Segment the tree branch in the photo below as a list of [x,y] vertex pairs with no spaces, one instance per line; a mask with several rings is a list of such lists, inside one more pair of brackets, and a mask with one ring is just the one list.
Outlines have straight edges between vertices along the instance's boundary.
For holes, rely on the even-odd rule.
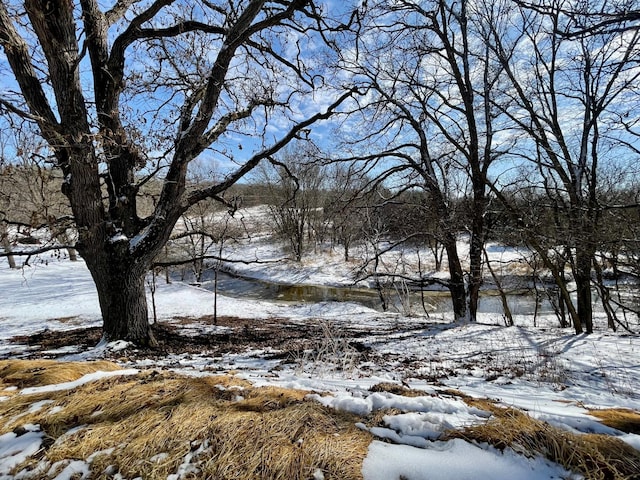
[[281,262],[288,259],[286,258],[272,260],[260,260],[256,259],[252,260],[227,259],[216,255],[205,255],[187,259],[171,261],[155,262],[153,263],[153,267],[168,267],[189,264],[195,261],[208,260],[214,260],[227,263],[235,263],[248,265],[253,264],[268,264]]
[[71,249],[75,249],[77,247],[74,245],[52,245],[48,246],[42,247],[38,249],[27,251],[18,251],[4,252],[0,252],[0,257],[17,256],[31,256],[55,250]]
[[329,106],[325,112],[318,113],[291,128],[288,133],[272,146],[259,152],[238,169],[230,175],[222,182],[213,186],[193,192],[187,197],[186,201],[182,206],[183,211],[200,201],[214,196],[228,189],[233,185],[241,178],[257,166],[263,160],[275,154],[287,145],[303,131],[318,121],[328,119],[333,115],[335,111],[346,99],[351,97],[358,90],[354,88],[348,91],[339,97],[334,103]]
[[[37,121],[44,135],[57,135],[58,122],[45,93],[40,80],[36,74],[26,41],[22,38],[11,21],[9,14],[3,2],[0,2],[0,44],[3,48],[24,97],[31,111],[35,113],[33,119]],[[4,101],[3,105],[8,106]]]

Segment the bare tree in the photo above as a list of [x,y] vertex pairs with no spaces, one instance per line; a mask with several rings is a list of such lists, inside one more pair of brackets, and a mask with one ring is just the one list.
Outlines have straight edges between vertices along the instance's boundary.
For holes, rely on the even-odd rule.
[[[63,180],[60,173],[47,163],[44,154],[46,148],[32,131],[17,126],[3,131],[0,149],[0,211],[2,211],[3,247],[10,263],[16,266],[11,243],[38,245],[39,250],[54,249],[66,249],[69,258],[74,262],[77,258],[76,251],[72,246],[74,242],[74,227],[68,202],[59,190]],[[18,247],[14,254],[23,255],[23,251]]]
[[[479,293],[482,282],[482,254],[486,233],[484,221],[488,198],[487,181],[491,165],[502,152],[495,144],[497,111],[492,98],[494,87],[501,77],[502,69],[482,40],[489,31],[483,22],[500,14],[499,8],[478,11],[483,7],[466,1],[431,0],[427,2],[383,1],[370,3],[366,18],[367,33],[361,36],[356,55],[345,56],[346,67],[370,89],[371,102],[364,108],[375,123],[366,140],[376,141],[380,154],[369,157],[374,161],[384,158],[386,168],[380,177],[407,190],[415,188],[422,189],[439,221],[440,240],[446,252],[450,279],[448,283],[456,320],[475,320]],[[452,202],[465,195],[470,197],[472,211],[466,228],[470,237],[469,268],[466,272],[457,246],[458,234]],[[463,181],[452,185],[453,178]]]
[[[433,201],[423,191],[407,191],[400,194],[383,204],[380,209],[383,220],[387,227],[391,240],[401,242],[408,246],[412,246],[418,249],[426,245],[434,261],[435,271],[441,271],[444,253],[443,246],[440,239],[442,232],[439,219],[432,210]],[[460,220],[450,227],[454,230],[463,228],[464,222],[464,214],[450,201],[450,206],[456,211],[456,215]]]
[[318,223],[322,216],[322,198],[325,181],[323,169],[315,160],[318,153],[313,145],[294,144],[277,158],[271,159],[275,169],[265,170],[267,181],[270,191],[270,210],[276,232],[286,241],[295,261],[300,262],[307,245],[315,241],[312,237],[314,232],[313,226]]
[[[310,0],[271,1],[259,0],[198,1],[188,4],[171,0],[155,0],[150,2],[118,1],[110,9],[95,0],[27,0],[23,3],[0,2],[0,42],[19,92],[3,91],[0,102],[4,111],[35,123],[64,176],[63,192],[69,199],[78,233],[77,249],[84,259],[96,285],[103,318],[103,330],[106,340],[125,339],[141,344],[156,344],[148,322],[144,276],[182,214],[191,206],[209,197],[223,200],[223,193],[264,159],[270,157],[319,120],[328,118],[352,92],[338,93],[320,109],[301,116],[288,108],[316,90],[323,77],[320,65],[304,66],[301,50],[320,47],[313,30],[319,24],[315,7]],[[187,190],[187,170],[194,158],[225,159],[231,167],[226,176],[203,189]],[[139,216],[137,194],[148,178],[161,176],[162,190],[151,215]],[[265,135],[273,118],[279,119],[279,135]]]
[[13,255],[9,231],[8,211],[11,203],[11,195],[9,191],[10,186],[6,172],[8,162],[5,156],[5,152],[7,143],[7,139],[5,133],[0,131],[0,244],[8,261],[9,267],[13,269],[17,267],[15,259]]
[[351,248],[358,242],[364,240],[366,227],[369,222],[370,210],[375,201],[375,192],[369,191],[368,187],[372,182],[354,165],[346,165],[339,162],[333,164],[328,171],[329,182],[327,195],[323,208],[323,218],[331,234],[332,245],[337,244],[342,245],[344,262],[349,262]]
[[[200,284],[206,267],[205,258],[217,249],[216,245],[219,240],[217,232],[216,211],[221,204],[213,199],[205,199],[192,206],[187,211],[183,213],[170,239],[173,253],[182,259],[188,258],[192,259],[191,267],[194,281]],[[189,189],[201,189],[211,185],[213,183],[208,179],[216,177],[213,172],[199,171],[195,168],[188,179]]]
[[638,98],[635,87],[640,75],[636,65],[640,59],[640,32],[636,29],[624,32],[596,31],[589,35],[575,36],[569,34],[575,26],[576,13],[567,14],[568,2],[550,0],[533,5],[523,4],[505,11],[500,22],[492,24],[492,40],[488,43],[499,59],[508,81],[504,89],[513,102],[505,105],[496,104],[509,118],[514,131],[525,135],[511,152],[535,166],[527,180],[544,195],[550,208],[562,222],[557,225],[563,230],[555,249],[571,267],[577,288],[575,305],[549,252],[549,246],[528,223],[529,213],[521,211],[515,214],[523,220],[520,227],[529,229],[529,244],[537,250],[559,284],[577,333],[593,331],[593,312],[591,286],[594,257],[598,248],[597,235],[603,208],[598,195],[599,177],[602,167],[612,162],[620,166],[637,156]]
[[[619,33],[632,30],[637,30],[640,26],[640,9],[635,1],[594,1],[574,4],[567,2],[557,4],[561,11],[570,21],[569,29],[558,31],[568,37],[578,37],[606,33]],[[541,5],[520,0],[515,1],[526,8],[540,8]]]

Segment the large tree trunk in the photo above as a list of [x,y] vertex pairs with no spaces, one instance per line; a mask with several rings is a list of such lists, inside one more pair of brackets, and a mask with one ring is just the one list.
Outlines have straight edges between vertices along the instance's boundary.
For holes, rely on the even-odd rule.
[[433,195],[433,204],[438,216],[442,230],[442,243],[447,254],[448,267],[450,278],[448,286],[451,297],[455,322],[465,322],[469,320],[467,305],[467,294],[464,275],[458,252],[456,235],[450,225],[451,212],[450,212],[442,192],[432,176],[425,175],[425,180],[427,184],[429,192]]
[[153,253],[138,255],[132,253],[130,241],[124,238],[119,240],[98,234],[96,237],[87,237],[87,242],[79,243],[79,251],[84,259],[96,285],[102,318],[103,341],[126,340],[141,346],[156,346],[157,344],[150,327],[145,286],[145,277],[151,266]]
[[103,319],[103,340],[110,341],[122,339],[135,343],[140,346],[156,346],[157,342],[153,334],[149,323],[145,284],[145,277],[149,266],[142,262],[137,262],[127,256],[109,255],[108,262],[96,262],[88,261],[87,264],[95,282]]

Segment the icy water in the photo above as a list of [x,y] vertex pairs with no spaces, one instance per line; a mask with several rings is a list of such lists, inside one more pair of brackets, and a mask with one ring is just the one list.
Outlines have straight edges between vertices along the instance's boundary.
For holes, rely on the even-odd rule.
[[[288,302],[305,302],[314,303],[327,301],[356,302],[371,308],[382,310],[382,303],[379,292],[375,289],[313,285],[298,285],[282,284],[234,276],[220,271],[218,278],[218,291],[227,296],[239,298],[249,298]],[[408,295],[399,293],[393,288],[387,288],[384,293],[387,297],[390,311],[405,311],[408,302],[414,311],[422,310],[423,304],[428,313],[443,313],[452,311],[451,301],[448,291],[440,291],[426,290],[422,292],[413,292]],[[536,298],[535,292],[524,292],[520,291],[507,294],[509,306],[514,315],[527,315],[553,313],[553,308],[547,295],[541,290]],[[479,313],[502,314],[503,310],[501,300],[496,291],[487,290],[481,293],[478,309]],[[206,271],[201,286],[209,290],[214,290],[213,271]]]

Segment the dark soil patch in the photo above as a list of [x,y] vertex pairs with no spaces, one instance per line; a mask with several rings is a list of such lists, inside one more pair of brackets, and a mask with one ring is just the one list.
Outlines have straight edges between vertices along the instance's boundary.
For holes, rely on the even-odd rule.
[[[151,326],[158,343],[158,348],[141,348],[135,347],[112,353],[109,357],[134,359],[139,358],[159,358],[171,354],[209,354],[213,356],[219,356],[226,353],[238,353],[251,350],[269,349],[271,353],[264,355],[270,358],[294,359],[303,351],[313,349],[322,343],[325,333],[317,322],[294,322],[280,318],[258,319],[247,319],[235,317],[218,317],[216,325],[227,328],[211,332],[214,323],[212,316],[205,316],[198,318],[178,318]],[[30,345],[31,349],[26,355],[32,358],[56,358],[65,354],[52,351],[71,346],[78,346],[80,351],[90,349],[99,343],[102,333],[100,327],[92,327],[61,331],[45,331],[32,335],[12,338],[13,343]],[[353,349],[361,354],[369,350],[368,346],[358,341],[349,342]],[[339,332],[350,339],[362,336],[372,332],[352,331]]]
[[84,349],[94,347],[100,341],[102,334],[102,329],[99,327],[91,327],[62,331],[53,331],[47,330],[28,336],[18,336],[11,339],[12,342],[19,344],[27,345],[31,347],[38,347],[33,356],[45,356],[43,355],[37,355],[38,350],[42,351],[53,350],[69,346],[79,346]]

